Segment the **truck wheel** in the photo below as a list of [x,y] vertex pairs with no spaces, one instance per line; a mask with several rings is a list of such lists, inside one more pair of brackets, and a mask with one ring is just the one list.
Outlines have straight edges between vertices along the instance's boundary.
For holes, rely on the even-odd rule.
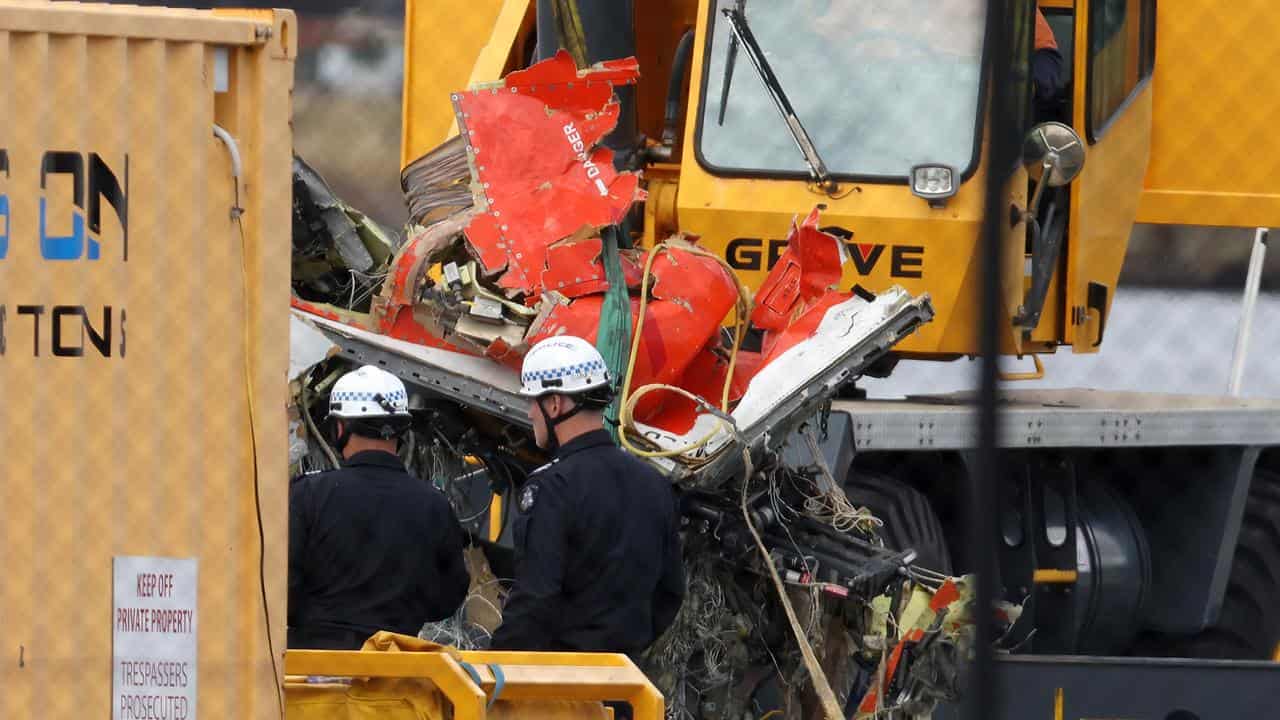
[[1280,473],[1258,468],[1253,477],[1221,613],[1217,624],[1194,636],[1178,638],[1163,636],[1152,640],[1154,655],[1222,659],[1272,659],[1280,649],[1280,605],[1275,601],[1280,595]]
[[854,470],[850,472],[845,487],[848,498],[856,506],[864,506],[883,522],[880,532],[886,546],[895,550],[911,548],[917,552],[916,565],[945,574],[951,574],[951,560],[941,525],[927,497],[911,486],[888,475]]

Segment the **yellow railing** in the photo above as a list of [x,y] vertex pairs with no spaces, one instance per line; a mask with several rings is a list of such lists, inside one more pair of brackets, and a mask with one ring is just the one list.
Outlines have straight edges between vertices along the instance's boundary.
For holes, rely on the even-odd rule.
[[[626,702],[631,706],[635,720],[663,720],[665,699],[626,655],[593,653],[540,653],[485,651],[460,651],[444,648],[435,652],[394,652],[289,650],[285,657],[286,693],[290,687],[304,687],[299,676],[392,679],[415,678],[428,680],[452,706],[455,720],[485,720],[491,697],[518,711],[519,704],[544,701],[599,702],[603,701]],[[503,678],[499,681],[491,666],[497,668]],[[501,683],[497,698],[492,696]]]

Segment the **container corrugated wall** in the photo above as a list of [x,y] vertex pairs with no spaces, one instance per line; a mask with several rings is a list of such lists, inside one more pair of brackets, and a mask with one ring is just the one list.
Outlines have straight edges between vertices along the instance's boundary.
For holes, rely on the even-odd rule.
[[[0,716],[14,718],[112,717],[113,556],[135,555],[198,559],[198,701],[187,718],[267,718],[279,709],[268,631],[278,667],[284,644],[287,548],[286,392],[290,249],[291,95],[297,32],[290,12],[219,13],[20,0],[0,0],[0,500]],[[215,123],[234,139],[242,167],[237,188],[230,149],[213,134]]]

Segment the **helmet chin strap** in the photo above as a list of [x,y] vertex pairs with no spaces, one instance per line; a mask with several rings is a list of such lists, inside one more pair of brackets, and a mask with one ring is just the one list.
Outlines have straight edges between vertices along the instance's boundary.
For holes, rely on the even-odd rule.
[[554,428],[562,423],[577,414],[583,407],[582,403],[576,401],[573,408],[553,419],[549,415],[542,401],[548,396],[535,397],[535,402],[547,428],[547,446],[543,449],[552,454],[556,453],[560,446],[559,440]]
[[337,423],[335,441],[335,447],[339,454],[344,453],[346,447],[350,440],[352,433],[349,422],[339,420]]
[[[408,429],[408,425],[399,430],[394,423],[394,418],[387,418],[381,418],[382,422],[375,427],[371,424],[371,420],[351,419],[339,420],[334,432],[334,447],[340,453],[344,453],[347,446],[353,436],[358,434],[364,437],[386,440],[399,439],[400,433]],[[355,432],[358,427],[360,432]]]

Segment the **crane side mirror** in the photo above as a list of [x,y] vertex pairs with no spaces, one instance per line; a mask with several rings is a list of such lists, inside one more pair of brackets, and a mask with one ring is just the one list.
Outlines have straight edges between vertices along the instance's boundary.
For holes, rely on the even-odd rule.
[[1030,177],[1039,183],[1051,187],[1059,187],[1071,183],[1082,171],[1085,163],[1085,145],[1074,129],[1060,122],[1047,122],[1034,126],[1029,132],[1023,144],[1023,161]]

